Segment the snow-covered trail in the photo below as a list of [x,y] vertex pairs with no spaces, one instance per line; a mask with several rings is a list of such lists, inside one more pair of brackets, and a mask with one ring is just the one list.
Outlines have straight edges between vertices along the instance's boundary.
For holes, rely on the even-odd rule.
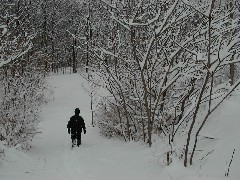
[[[98,128],[91,127],[90,98],[83,89],[82,84],[84,81],[79,74],[51,76],[49,79],[50,84],[54,87],[54,100],[43,107],[42,115],[43,119],[39,126],[42,132],[33,143],[33,148],[25,156],[19,153],[20,157],[16,158],[20,161],[11,162],[11,166],[7,167],[4,173],[0,175],[1,180],[27,179],[32,180],[44,179],[55,180],[55,179],[62,180],[68,179],[69,180],[81,179],[98,180],[110,180],[115,179],[136,180],[154,179],[158,179],[161,172],[161,168],[152,164],[148,159],[152,159],[151,149],[136,143],[125,143],[120,141],[110,140],[100,136],[98,132]],[[86,135],[82,134],[82,145],[71,150],[71,143],[70,136],[67,132],[66,125],[71,115],[73,115],[75,107],[79,107],[81,111],[80,115],[84,118],[86,125],[87,131]]]
[[[66,75],[54,75],[49,77],[48,81],[54,88],[54,100],[45,105],[41,114],[42,118],[39,127],[42,133],[37,136],[33,143],[32,149],[28,152],[24,153],[13,148],[8,148],[7,156],[4,160],[0,159],[0,180],[149,180],[233,180],[239,180],[240,175],[239,170],[239,166],[240,158],[239,153],[240,145],[238,140],[240,127],[239,118],[240,114],[239,110],[240,100],[239,102],[240,90],[228,101],[213,115],[212,119],[202,131],[203,134],[216,139],[214,142],[204,141],[199,145],[206,153],[210,150],[214,150],[214,153],[203,161],[196,161],[196,164],[187,168],[183,167],[182,162],[175,158],[170,166],[163,167],[164,163],[161,163],[161,158],[163,158],[165,145],[156,141],[150,149],[147,145],[142,145],[132,142],[127,143],[116,140],[112,140],[99,136],[98,128],[91,126],[90,98],[84,90],[83,85],[88,83],[78,74],[68,74]],[[66,127],[68,120],[74,113],[75,107],[79,107],[81,111],[81,115],[85,120],[87,133],[82,135],[82,146],[71,149],[71,140]],[[230,171],[233,176],[228,179],[224,178],[224,173],[231,157],[233,148],[237,148]],[[185,139],[180,136],[178,142],[184,143]]]

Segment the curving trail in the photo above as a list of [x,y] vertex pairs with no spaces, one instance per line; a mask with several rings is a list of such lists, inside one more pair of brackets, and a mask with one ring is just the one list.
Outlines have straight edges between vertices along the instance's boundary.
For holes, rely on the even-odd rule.
[[[181,161],[175,158],[173,162],[170,166],[163,167],[161,164],[161,157],[163,160],[163,151],[166,147],[163,141],[154,143],[152,148],[132,142],[127,143],[115,140],[111,140],[100,136],[97,128],[91,127],[90,99],[84,90],[83,85],[88,83],[77,74],[51,76],[48,80],[50,85],[54,87],[54,100],[45,105],[41,114],[42,120],[39,126],[42,133],[37,136],[33,143],[33,147],[30,152],[24,153],[13,148],[7,150],[7,156],[3,161],[0,157],[0,180],[160,180],[226,180],[224,177],[224,170],[234,147],[238,153],[240,146],[238,139],[240,126],[239,119],[240,91],[238,90],[232,98],[222,106],[223,107],[213,114],[213,118],[203,130],[201,134],[211,137],[216,137],[214,141],[203,139],[199,147],[205,150],[206,153],[213,150],[215,151],[203,161],[196,161],[196,164],[188,168],[184,168]],[[66,127],[68,121],[77,106],[81,109],[81,114],[85,121],[87,130],[87,134],[82,136],[82,146],[71,149],[71,140]],[[231,180],[239,180],[240,174],[239,167],[240,155],[236,152],[230,171],[232,175]],[[179,136],[177,141],[180,143],[185,143],[185,137]],[[197,159],[202,158],[200,152],[195,158]]]

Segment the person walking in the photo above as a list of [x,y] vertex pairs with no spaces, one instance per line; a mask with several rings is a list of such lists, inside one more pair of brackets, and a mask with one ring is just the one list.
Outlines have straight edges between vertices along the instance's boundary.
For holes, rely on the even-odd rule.
[[67,126],[68,130],[68,133],[71,134],[72,143],[72,147],[76,146],[77,144],[78,148],[80,144],[81,146],[81,137],[82,129],[85,135],[86,133],[86,129],[85,125],[84,120],[80,115],[79,117],[80,111],[79,107],[78,109],[77,107],[75,110],[75,115],[72,116],[68,122]]

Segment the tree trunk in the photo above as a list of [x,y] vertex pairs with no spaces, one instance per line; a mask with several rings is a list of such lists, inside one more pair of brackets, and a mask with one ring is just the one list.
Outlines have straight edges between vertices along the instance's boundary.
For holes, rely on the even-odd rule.
[[201,102],[205,89],[207,85],[210,74],[209,69],[211,65],[211,46],[212,42],[211,31],[212,13],[214,7],[215,1],[216,0],[212,0],[210,6],[210,10],[208,18],[208,33],[207,31],[208,39],[208,47],[207,51],[208,55],[208,61],[206,66],[205,67],[207,72],[204,80],[203,85],[200,91],[199,97],[196,106],[195,111],[193,115],[193,119],[188,132],[187,142],[186,144],[185,151],[184,156],[185,154],[184,161],[184,166],[187,167],[188,155],[189,146],[191,137],[191,132],[192,134],[193,127],[196,121],[197,116],[200,106]]
[[74,35],[76,36],[73,37],[72,52],[72,63],[73,73],[76,73],[77,71],[77,64],[76,53],[75,48],[77,45],[77,41],[75,37],[76,37],[77,31],[76,29]]
[[[234,63],[231,63],[230,66],[230,81],[231,87],[234,83],[235,71],[235,67]],[[234,55],[233,54],[233,56],[234,56]]]

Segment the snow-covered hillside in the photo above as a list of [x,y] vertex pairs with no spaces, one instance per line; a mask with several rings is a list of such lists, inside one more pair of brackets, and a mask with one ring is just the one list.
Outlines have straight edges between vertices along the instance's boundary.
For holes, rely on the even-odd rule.
[[[158,160],[161,155],[162,144],[157,142],[150,148],[146,145],[132,142],[127,143],[116,140],[107,139],[100,136],[99,132],[97,127],[91,127],[90,97],[84,91],[82,85],[85,81],[77,74],[69,75],[54,75],[49,78],[49,82],[54,88],[54,100],[43,107],[42,116],[42,121],[40,127],[42,133],[38,135],[34,142],[30,152],[25,153],[12,149],[5,149],[7,155],[0,160],[0,180],[80,180],[147,180],[145,179],[154,180],[202,180],[206,179],[210,180],[223,179],[234,149],[236,149],[231,166],[228,179],[232,179],[236,180],[240,179],[240,141],[237,139],[240,131],[240,123],[239,119],[240,113],[239,109],[240,105],[240,95],[239,91],[234,93],[232,97],[222,105],[220,109],[213,115],[201,134],[203,139],[198,146],[206,152],[211,152],[204,161],[198,161],[198,155],[196,155],[196,160],[194,165],[187,168],[183,168],[183,162],[173,158],[173,162],[170,166],[164,167]],[[80,108],[82,117],[85,119],[87,130],[86,135],[82,135],[82,145],[78,148],[71,149],[71,141],[66,126],[69,117],[73,114],[76,107]]]

